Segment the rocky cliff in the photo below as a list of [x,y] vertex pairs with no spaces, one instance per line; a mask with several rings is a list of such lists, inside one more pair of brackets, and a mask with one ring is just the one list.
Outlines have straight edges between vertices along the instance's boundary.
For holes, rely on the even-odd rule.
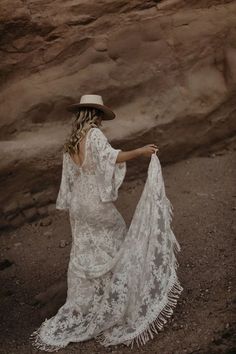
[[[160,150],[159,157],[163,164],[179,160],[191,154],[201,154],[228,143],[236,133],[236,1],[187,0],[146,1],[110,0],[91,1],[79,0],[33,0],[2,0],[0,14],[1,39],[0,43],[1,57],[0,61],[1,151],[1,184],[2,226],[18,226],[23,222],[48,213],[53,208],[60,178],[62,142],[70,130],[71,117],[66,110],[66,106],[79,100],[82,94],[93,93],[102,95],[105,103],[116,111],[117,118],[113,121],[103,123],[104,131],[114,146],[126,150],[150,143],[158,143]],[[128,162],[127,178],[144,174],[148,163],[147,158]]]

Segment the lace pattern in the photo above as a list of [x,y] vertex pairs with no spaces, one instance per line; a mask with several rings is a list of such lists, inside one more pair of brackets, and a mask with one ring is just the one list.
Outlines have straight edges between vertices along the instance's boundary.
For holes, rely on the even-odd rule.
[[49,352],[57,351],[72,342],[78,342],[94,338],[104,346],[116,345],[122,343],[133,348],[134,343],[144,344],[161,329],[171,315],[183,288],[180,284],[176,272],[178,265],[175,252],[180,250],[180,246],[171,229],[173,207],[166,195],[160,162],[156,155],[152,154],[149,166],[147,179],[141,196],[134,213],[130,226],[126,226],[124,219],[116,208],[113,202],[117,198],[118,192],[126,173],[126,163],[115,163],[119,150],[112,147],[105,136],[99,128],[92,128],[86,144],[87,153],[85,163],[82,167],[76,166],[68,156],[63,155],[62,179],[57,201],[57,208],[69,210],[72,235],[72,245],[67,276],[68,283],[67,298],[65,303],[52,318],[45,320],[38,329],[31,334],[30,338],[35,347]]

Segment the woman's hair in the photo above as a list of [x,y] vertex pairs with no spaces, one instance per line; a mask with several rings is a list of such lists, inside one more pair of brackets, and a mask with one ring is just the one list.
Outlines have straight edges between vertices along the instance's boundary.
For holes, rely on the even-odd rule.
[[63,146],[63,148],[64,152],[68,152],[69,154],[73,154],[78,152],[79,150],[79,143],[85,135],[88,130],[92,127],[98,127],[97,123],[97,119],[104,114],[103,113],[102,111],[93,107],[80,107],[73,115],[72,120],[73,118],[72,125],[72,130],[70,135]]

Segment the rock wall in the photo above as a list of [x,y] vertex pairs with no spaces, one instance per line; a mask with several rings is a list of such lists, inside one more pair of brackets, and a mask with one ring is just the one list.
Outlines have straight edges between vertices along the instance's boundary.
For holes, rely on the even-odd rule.
[[[62,142],[70,130],[70,116],[66,110],[66,106],[79,100],[81,95],[87,93],[101,94],[106,104],[115,110],[117,117],[113,122],[104,122],[103,129],[114,145],[126,150],[150,143],[158,143],[160,150],[160,158],[163,164],[173,162],[194,153],[201,153],[214,144],[224,144],[235,134],[236,126],[236,5],[235,1],[187,0],[145,1],[111,0],[92,1],[73,0],[63,1],[23,0],[1,1],[0,17],[1,39],[0,43],[1,55],[0,65],[1,147],[0,175],[2,188],[1,199],[3,220],[2,225],[14,224],[14,217],[23,220],[23,208],[17,200],[25,199],[34,201],[34,195],[48,190],[52,195],[46,203],[54,203],[60,177],[61,150]],[[148,163],[147,159],[129,161],[127,178],[144,175]],[[28,212],[30,220],[31,214],[40,215],[38,209],[44,206],[32,202],[28,209],[37,208]]]

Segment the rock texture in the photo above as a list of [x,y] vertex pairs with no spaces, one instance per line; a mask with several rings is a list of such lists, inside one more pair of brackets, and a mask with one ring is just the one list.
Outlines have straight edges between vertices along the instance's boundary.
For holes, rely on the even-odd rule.
[[[43,205],[54,202],[60,177],[61,151],[62,142],[70,130],[70,116],[66,110],[66,106],[79,100],[83,93],[96,93],[102,95],[105,103],[115,110],[117,117],[113,122],[103,122],[104,130],[114,145],[125,150],[149,143],[158,143],[162,164],[179,160],[190,154],[199,154],[216,144],[224,145],[236,133],[236,1],[187,0],[146,1],[110,0],[92,1],[79,0],[57,1],[29,0],[2,0],[0,15],[1,38],[0,43],[1,57],[0,61],[1,149],[1,204],[4,208],[2,225],[18,224],[46,212]],[[128,178],[145,173],[148,160],[129,161]],[[43,202],[33,201],[36,193],[43,193]],[[24,197],[24,206],[18,204]]]

